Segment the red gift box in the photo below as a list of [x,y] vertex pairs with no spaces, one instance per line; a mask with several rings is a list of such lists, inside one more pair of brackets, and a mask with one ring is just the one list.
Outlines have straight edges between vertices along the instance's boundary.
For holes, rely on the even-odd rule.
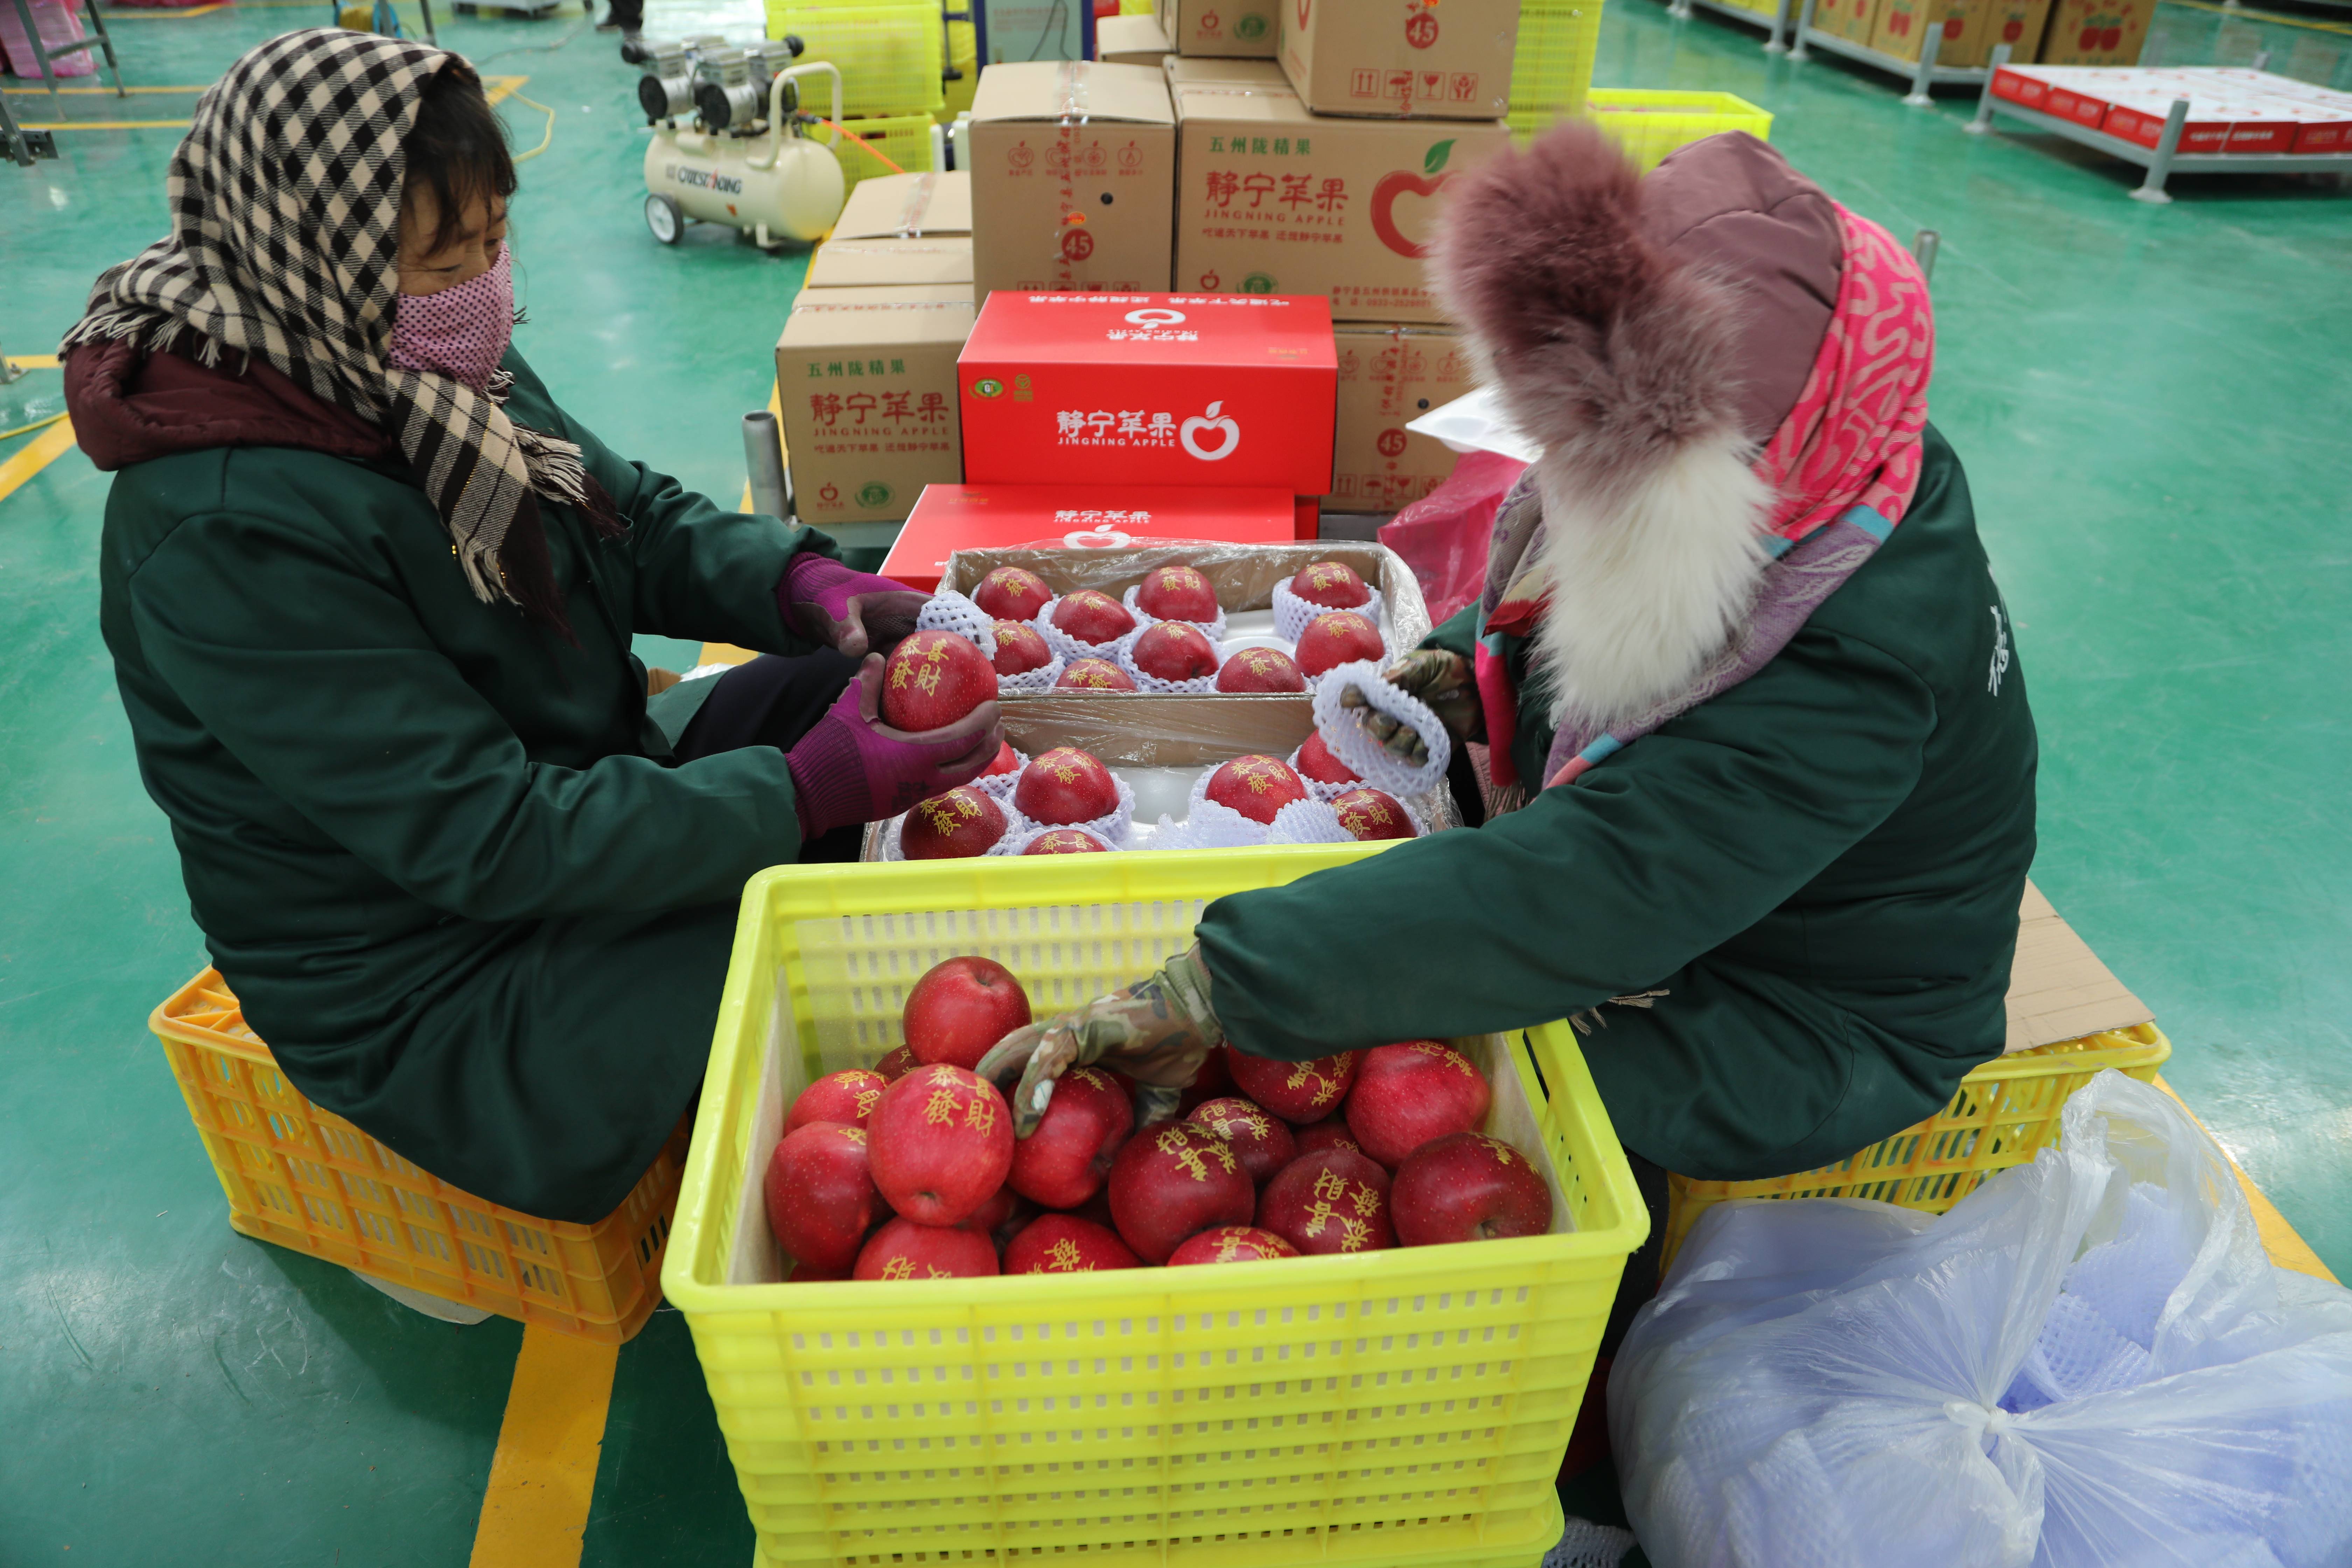
[[1328,494],[1332,476],[1337,361],[1328,299],[1318,296],[1031,293],[1000,289],[990,294],[958,362],[967,483],[1275,488],[1298,497]]
[[934,485],[923,490],[881,570],[883,575],[913,587],[936,592],[950,555],[960,549],[1034,546],[1111,549],[1176,540],[1202,540],[1231,543],[1289,542],[1294,537],[1294,497],[1286,490],[1266,489],[998,484]]

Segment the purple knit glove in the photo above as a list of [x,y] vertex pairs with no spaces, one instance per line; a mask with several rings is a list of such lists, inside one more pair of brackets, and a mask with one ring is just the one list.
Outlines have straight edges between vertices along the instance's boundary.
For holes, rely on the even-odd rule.
[[856,659],[870,652],[887,653],[916,629],[916,619],[929,595],[887,578],[854,571],[831,559],[803,550],[793,556],[777,590],[779,603],[787,622],[810,637]]
[[836,827],[884,819],[902,813],[919,801],[969,781],[994,760],[1003,742],[997,702],[987,701],[956,722],[929,731],[911,733],[883,725],[877,717],[886,660],[872,653],[823,719],[787,754],[805,842]]

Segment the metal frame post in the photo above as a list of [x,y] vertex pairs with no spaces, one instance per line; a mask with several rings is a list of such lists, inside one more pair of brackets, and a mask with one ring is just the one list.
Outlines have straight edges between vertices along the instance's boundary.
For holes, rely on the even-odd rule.
[[[17,123],[7,106],[5,93],[0,93],[0,155],[23,167],[31,167],[37,160],[57,158],[53,134],[48,131],[24,131]],[[0,361],[0,384],[4,384],[24,373],[9,374],[4,361]]]
[[1993,82],[2000,71],[2007,66],[2011,55],[2011,47],[2006,43],[1994,47],[1975,116],[1963,129],[1967,132],[1982,135],[1990,132],[1994,100]]
[[1790,26],[1791,0],[1778,0],[1769,37],[1763,47],[1764,52],[1770,54],[1788,53],[1789,47],[1785,40]]
[[1789,58],[1792,62],[1802,63],[1810,58],[1806,45],[1808,36],[1812,28],[1818,0],[1802,0],[1794,39],[1790,49]]
[[2156,205],[2168,204],[2172,199],[2164,188],[2183,132],[2189,105],[2186,99],[2176,99],[2171,105],[2165,126],[2142,185],[2130,193],[2133,199]]
[[775,416],[763,408],[742,416],[741,434],[754,511],[785,520],[791,516],[786,472],[783,461],[779,424]]
[[1921,228],[1916,232],[1911,247],[1911,251],[1922,272],[1923,279],[1932,283],[1932,276],[1940,246],[1940,233],[1931,228]]
[[102,51],[120,98],[128,96],[121,79],[119,62],[97,0],[89,0],[79,8],[69,2],[64,8],[68,16],[86,11],[92,30],[83,37],[53,48],[42,40],[27,0],[14,0],[26,34],[27,48],[38,62],[50,96],[58,92],[58,80],[51,63],[52,59],[94,49]]
[[1946,25],[1941,18],[1931,18],[1922,39],[1919,58],[1913,75],[1912,90],[1901,100],[1907,106],[1917,108],[1930,107],[1932,103],[1929,89]]

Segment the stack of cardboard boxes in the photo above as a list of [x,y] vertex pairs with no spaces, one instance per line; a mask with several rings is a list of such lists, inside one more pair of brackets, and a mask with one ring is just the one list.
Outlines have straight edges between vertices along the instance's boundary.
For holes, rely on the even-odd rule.
[[1815,27],[1901,59],[1916,61],[1930,26],[1943,29],[1936,60],[1939,66],[1977,68],[1988,65],[1996,46],[2008,45],[2012,64],[2132,65],[2137,62],[2156,0],[1816,0]]

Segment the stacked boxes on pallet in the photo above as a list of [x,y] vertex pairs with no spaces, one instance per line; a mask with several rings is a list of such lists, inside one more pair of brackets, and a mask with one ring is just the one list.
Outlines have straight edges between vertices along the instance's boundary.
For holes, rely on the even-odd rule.
[[2139,59],[2155,0],[1816,0],[1813,27],[1900,60],[1917,61],[1929,28],[1943,30],[1937,55],[1937,66],[1975,68],[1989,65],[1995,47],[2008,46],[2011,64],[2133,65]]
[[946,108],[943,86],[948,37],[936,4],[838,5],[768,0],[765,16],[770,37],[798,37],[807,46],[803,59],[829,61],[842,71],[845,126],[835,150],[847,184],[853,188],[863,180],[885,174],[931,170],[934,119]]

